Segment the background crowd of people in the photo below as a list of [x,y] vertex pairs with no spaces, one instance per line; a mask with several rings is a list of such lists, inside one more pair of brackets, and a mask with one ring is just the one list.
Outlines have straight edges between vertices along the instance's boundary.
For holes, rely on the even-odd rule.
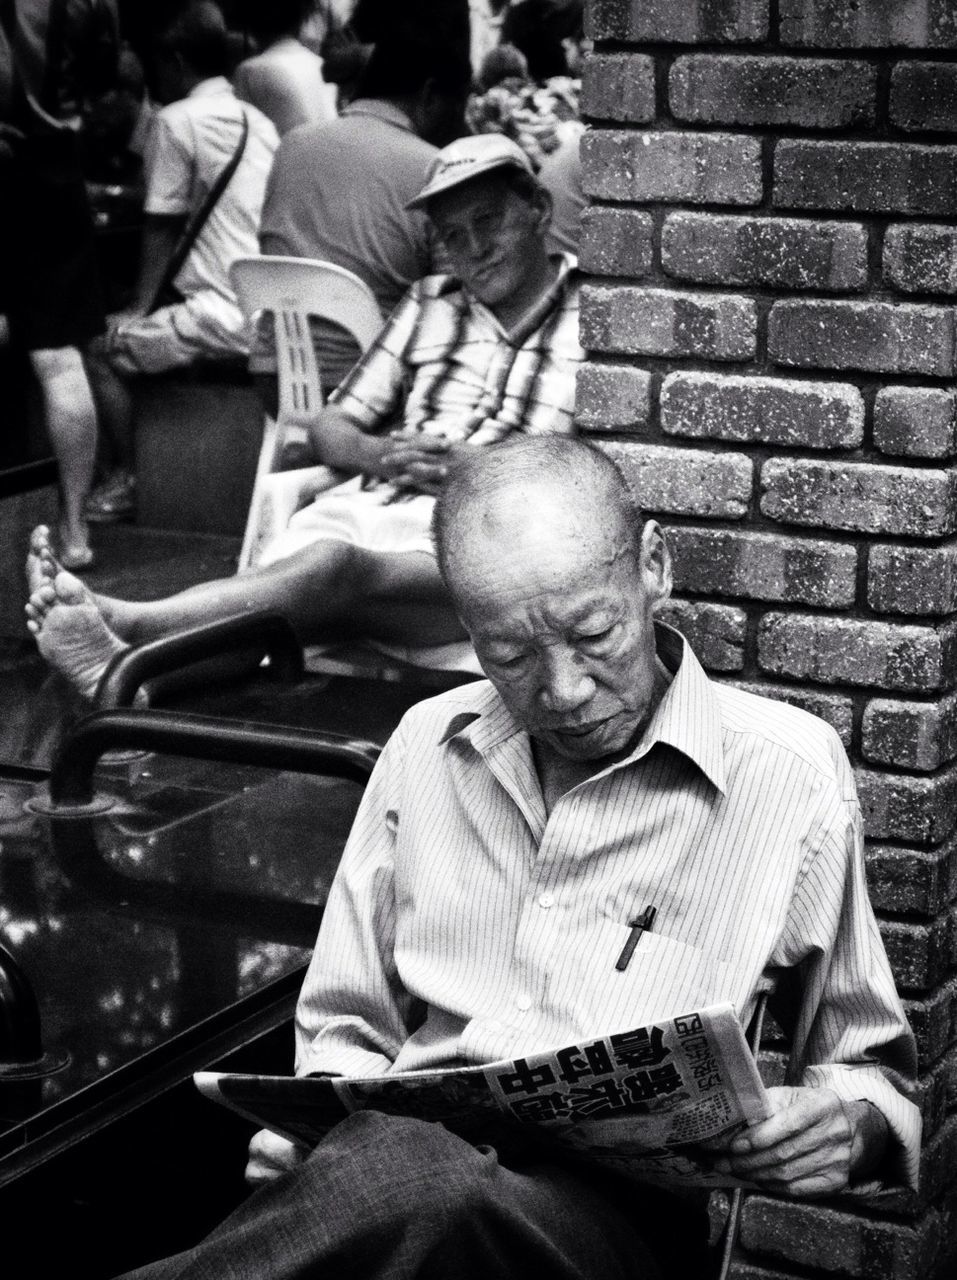
[[[211,361],[246,362],[251,334],[228,282],[231,260],[261,251],[327,260],[347,268],[371,286],[385,319],[413,282],[444,266],[426,216],[405,206],[421,187],[438,148],[463,135],[495,132],[515,140],[554,197],[554,247],[574,252],[581,191],[577,171],[579,63],[583,44],[581,0],[273,0],[267,6],[247,0],[15,0],[0,22],[0,162],[5,170],[0,207],[0,313],[5,319],[0,357],[16,421],[20,438],[5,446],[10,462],[49,448],[60,466],[61,514],[56,539],[62,563],[80,573],[93,564],[90,524],[131,518],[137,506],[132,394],[136,378]],[[316,327],[326,390],[340,382],[357,354],[344,335]],[[252,371],[271,371],[271,352],[255,342]]]

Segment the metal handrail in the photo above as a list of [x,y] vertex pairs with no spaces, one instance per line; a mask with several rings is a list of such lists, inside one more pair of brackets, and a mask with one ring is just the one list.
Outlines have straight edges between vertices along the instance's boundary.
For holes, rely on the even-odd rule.
[[31,983],[11,952],[0,943],[0,1064],[11,1062],[37,1062],[42,1056],[42,1046],[39,1008]]
[[286,617],[280,614],[260,611],[208,623],[125,649],[111,660],[99,681],[94,698],[95,705],[103,710],[132,705],[136,694],[146,681],[208,659],[259,647],[269,660],[271,670],[281,679],[292,682],[300,678],[303,671],[302,647],[294,629]]
[[76,725],[57,751],[49,778],[49,802],[35,807],[49,817],[49,834],[53,855],[71,880],[107,903],[123,901],[149,918],[163,922],[185,918],[230,924],[254,907],[257,930],[274,941],[299,946],[312,946],[322,914],[321,904],[256,893],[143,880],[119,870],[102,855],[96,833],[98,821],[92,776],[101,754],[129,747],[193,758],[344,778],[364,785],[381,750],[377,744],[333,734],[157,710],[114,710],[91,713]]
[[4,1090],[0,1114],[4,1121],[29,1112],[40,1099],[40,1080],[66,1065],[68,1058],[63,1053],[44,1053],[39,1005],[30,979],[11,951],[0,943],[0,1089]]
[[78,807],[90,804],[94,797],[94,771],[101,756],[110,750],[130,748],[192,758],[335,776],[365,784],[381,750],[377,744],[332,733],[228,720],[166,710],[138,710],[104,710],[91,713],[77,723],[57,749],[50,772],[49,793],[52,813],[58,806]]

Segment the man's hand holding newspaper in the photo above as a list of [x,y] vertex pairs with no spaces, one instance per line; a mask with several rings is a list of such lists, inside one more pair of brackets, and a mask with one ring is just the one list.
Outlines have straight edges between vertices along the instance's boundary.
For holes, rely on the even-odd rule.
[[702,1148],[717,1155],[712,1164],[717,1173],[725,1173],[770,1191],[805,1197],[828,1195],[843,1191],[852,1179],[866,1177],[883,1150],[886,1139],[886,1122],[876,1108],[866,1101],[843,1102],[832,1090],[790,1086],[770,1087],[767,1093],[773,1114],[736,1135],[727,1135],[701,1144]]

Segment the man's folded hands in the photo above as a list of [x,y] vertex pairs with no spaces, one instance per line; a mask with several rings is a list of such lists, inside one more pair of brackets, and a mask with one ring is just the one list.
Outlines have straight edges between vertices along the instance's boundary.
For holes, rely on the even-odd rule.
[[419,432],[395,431],[390,434],[391,446],[381,457],[380,473],[400,488],[433,495],[439,492],[461,448],[443,437],[426,435]]

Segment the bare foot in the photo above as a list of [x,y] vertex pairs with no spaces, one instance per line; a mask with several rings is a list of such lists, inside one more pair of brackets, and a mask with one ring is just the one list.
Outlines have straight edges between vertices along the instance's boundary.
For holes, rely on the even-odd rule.
[[28,627],[35,636],[40,653],[48,663],[69,681],[82,697],[92,699],[103,672],[114,655],[128,648],[108,626],[91,592],[78,578],[64,570],[59,570],[52,579],[44,578],[26,606]]
[[62,567],[57,560],[53,552],[49,526],[39,525],[32,531],[26,563],[26,573],[29,590],[32,596],[46,581],[51,583]]

